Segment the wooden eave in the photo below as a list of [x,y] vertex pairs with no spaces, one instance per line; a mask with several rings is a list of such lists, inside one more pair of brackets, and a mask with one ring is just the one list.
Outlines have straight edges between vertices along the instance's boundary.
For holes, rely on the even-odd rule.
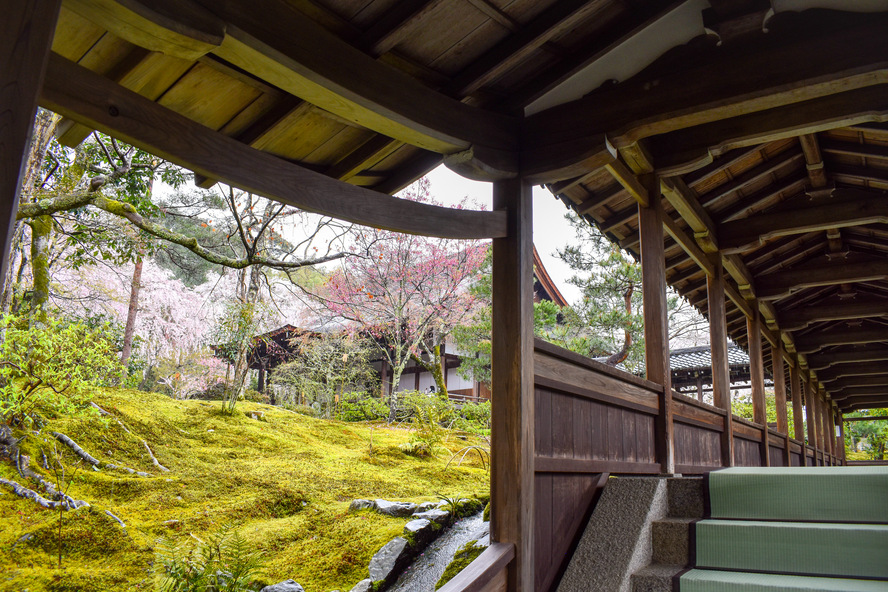
[[[884,327],[879,302],[888,310],[888,220],[884,219],[888,172],[888,14],[816,9],[770,15],[759,2],[712,0],[697,37],[643,64],[629,78],[588,90],[584,96],[526,116],[523,110],[548,93],[580,80],[622,48],[647,41],[660,18],[692,5],[682,0],[511,0],[253,0],[63,0],[41,103],[65,115],[59,140],[73,146],[98,127],[192,168],[203,187],[219,179],[309,209],[408,232],[483,237],[504,236],[505,212],[443,212],[386,198],[443,162],[465,176],[489,181],[517,177],[546,185],[562,202],[638,258],[638,204],[665,199],[667,280],[704,313],[707,309],[706,277],[718,262],[727,270],[727,330],[736,343],[746,344],[746,317],[760,311],[768,343],[785,342],[787,361],[805,370],[803,379],[815,386],[821,361],[857,352],[864,358],[887,347],[885,342],[831,345],[799,354],[795,340],[840,326]],[[833,399],[840,409],[888,405],[888,388],[871,384],[846,388]],[[800,312],[848,305],[852,313],[820,319],[798,319]],[[842,262],[874,262],[875,272],[866,274],[861,263],[836,284],[825,269],[843,269]],[[655,173],[661,177],[661,195],[649,195],[644,175]],[[783,286],[781,278],[803,277],[798,285]],[[752,227],[766,229],[760,237],[748,236]]]

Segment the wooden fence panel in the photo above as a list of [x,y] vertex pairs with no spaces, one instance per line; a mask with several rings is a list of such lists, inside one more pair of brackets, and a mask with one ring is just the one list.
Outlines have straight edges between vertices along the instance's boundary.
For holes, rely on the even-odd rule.
[[540,592],[552,589],[565,568],[609,473],[631,473],[656,474],[660,470],[655,453],[654,425],[659,408],[656,387],[649,383],[538,341],[535,356],[535,393],[535,588]]

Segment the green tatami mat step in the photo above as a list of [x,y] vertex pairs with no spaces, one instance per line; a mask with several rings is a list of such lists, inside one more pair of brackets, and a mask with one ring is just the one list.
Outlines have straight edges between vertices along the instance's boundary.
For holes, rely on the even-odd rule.
[[831,578],[807,576],[796,576],[727,572],[694,569],[681,576],[679,592],[888,592],[888,582],[882,581]]
[[731,468],[710,473],[708,484],[710,495],[711,517],[724,518],[796,521],[872,522],[888,524],[888,467],[851,467]]
[[777,522],[724,520],[703,520],[696,524],[696,566],[703,568],[719,568],[751,571],[782,572],[817,575],[888,578],[888,525]]

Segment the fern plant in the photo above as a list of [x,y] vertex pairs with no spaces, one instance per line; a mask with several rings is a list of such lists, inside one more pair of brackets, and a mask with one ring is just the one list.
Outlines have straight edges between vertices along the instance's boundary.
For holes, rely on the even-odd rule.
[[247,541],[237,531],[227,524],[204,541],[191,534],[198,544],[188,547],[181,543],[173,543],[161,538],[157,543],[156,552],[161,578],[160,587],[161,592],[246,592],[252,590],[251,586],[264,565],[259,554],[253,551]]

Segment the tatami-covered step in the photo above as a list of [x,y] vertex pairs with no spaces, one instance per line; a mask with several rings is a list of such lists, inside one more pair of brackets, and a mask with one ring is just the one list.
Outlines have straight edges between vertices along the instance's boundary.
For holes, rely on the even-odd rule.
[[866,523],[888,523],[888,470],[884,467],[800,467],[763,469],[738,467],[714,472],[708,478],[711,518],[796,521]]
[[888,592],[888,582],[871,580],[809,576],[798,576],[694,569],[680,576],[680,592]]
[[704,520],[696,523],[696,563],[697,567],[764,572],[783,572],[830,576],[851,575],[861,578],[888,578],[888,525],[862,524],[777,522],[744,520]]

